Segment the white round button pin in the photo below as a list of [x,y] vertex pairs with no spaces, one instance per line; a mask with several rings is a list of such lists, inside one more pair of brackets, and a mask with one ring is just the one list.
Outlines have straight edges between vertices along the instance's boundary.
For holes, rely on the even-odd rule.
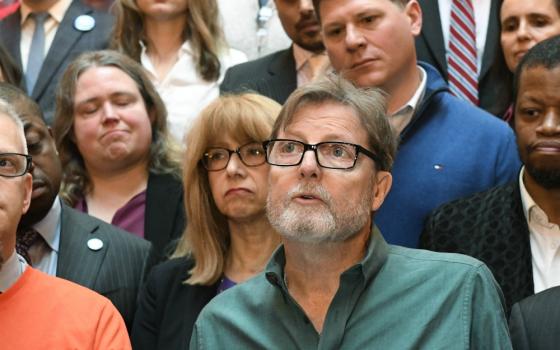
[[103,241],[97,238],[92,238],[87,241],[87,247],[93,251],[97,251],[103,248]]
[[87,32],[92,30],[95,26],[95,20],[92,16],[88,15],[80,15],[75,19],[74,24],[75,29],[76,29],[83,32]]

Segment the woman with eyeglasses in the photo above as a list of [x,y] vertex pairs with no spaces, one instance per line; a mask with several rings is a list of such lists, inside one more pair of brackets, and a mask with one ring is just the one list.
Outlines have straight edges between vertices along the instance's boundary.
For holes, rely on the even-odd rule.
[[205,108],[193,125],[186,138],[188,146],[184,159],[183,180],[185,188],[185,204],[188,223],[171,260],[154,267],[141,294],[131,337],[134,349],[184,349],[189,343],[193,325],[201,309],[217,294],[252,277],[262,271],[279,242],[279,238],[269,223],[265,213],[269,167],[266,161],[262,142],[269,136],[275,119],[280,110],[280,105],[266,97],[248,93],[240,95],[222,96]]

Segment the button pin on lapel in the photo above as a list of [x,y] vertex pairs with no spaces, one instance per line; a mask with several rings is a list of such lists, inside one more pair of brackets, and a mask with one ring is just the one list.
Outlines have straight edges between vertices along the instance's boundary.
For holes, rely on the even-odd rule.
[[87,32],[92,30],[95,26],[95,20],[92,16],[88,15],[80,15],[75,19],[74,24],[74,28],[82,32]]
[[87,241],[87,245],[90,250],[94,251],[98,251],[103,248],[103,241],[97,238],[92,238]]

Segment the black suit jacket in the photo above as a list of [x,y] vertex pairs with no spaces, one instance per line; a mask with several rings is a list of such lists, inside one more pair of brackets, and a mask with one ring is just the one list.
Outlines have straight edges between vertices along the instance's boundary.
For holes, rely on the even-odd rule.
[[[113,23],[112,17],[104,13],[95,11],[78,0],[73,0],[61,22],[44,61],[31,97],[39,104],[44,114],[47,123],[52,126],[54,115],[56,90],[60,79],[67,66],[80,54],[87,51],[106,49],[109,44],[109,39]],[[22,68],[20,47],[21,29],[21,14],[19,10],[0,21],[0,39],[17,64]],[[81,31],[75,28],[74,21],[79,15],[90,15],[95,21],[95,27],[89,31]],[[25,90],[25,79],[22,79],[21,87]]]
[[[149,255],[151,247],[150,243],[93,217],[82,213],[62,204],[60,242],[56,276],[72,281],[95,291],[111,300],[123,317],[130,330],[137,303],[138,292],[145,274],[149,268]],[[100,239],[103,243],[102,249],[93,250],[88,247],[88,241],[93,238]]]
[[291,93],[297,88],[297,74],[295,60],[292,48],[288,49],[279,51],[253,61],[243,63],[232,67],[227,70],[223,81],[220,87],[221,93],[238,93],[250,90],[273,99],[282,105]]
[[516,350],[547,350],[558,349],[560,346],[560,287],[557,287],[545,290],[514,305],[512,311],[510,319],[510,330],[513,348]]
[[144,237],[152,243],[155,253],[154,257],[159,261],[173,252],[175,242],[183,233],[186,223],[186,217],[184,205],[182,182],[171,175],[167,174],[156,174],[150,173],[146,193],[146,203],[145,220]]
[[160,349],[164,350],[183,349],[188,348],[193,327],[198,315],[204,306],[216,295],[218,283],[211,286],[187,285],[182,282],[189,276],[188,272],[193,266],[193,261],[182,258],[177,258],[165,262],[153,268],[140,294],[139,305],[134,322],[131,337],[132,345],[135,350],[153,350]]
[[528,226],[523,210],[518,180],[512,183],[445,204],[433,212],[429,218],[420,239],[420,248],[444,252],[452,252],[465,254],[476,258],[487,264],[503,291],[506,303],[506,315],[513,304],[534,293],[530,239]]
[[[502,0],[491,0],[490,16],[481,69],[479,77],[479,95],[480,107],[497,116],[502,116],[511,103],[512,76],[505,63],[500,43],[500,33],[499,12]],[[419,0],[423,15],[423,25],[421,33],[416,39],[417,58],[437,68],[447,82],[448,74],[445,48],[437,0]]]

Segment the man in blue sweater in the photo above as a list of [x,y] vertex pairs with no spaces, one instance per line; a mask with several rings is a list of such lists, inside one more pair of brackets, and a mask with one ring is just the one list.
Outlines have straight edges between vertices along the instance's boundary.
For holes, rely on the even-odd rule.
[[427,215],[440,204],[514,180],[520,168],[513,132],[505,123],[476,107],[453,96],[439,73],[431,66],[417,61],[414,40],[420,32],[422,24],[422,13],[417,0],[314,0],[315,9],[321,21],[325,44],[333,69],[360,87],[380,87],[387,93],[388,111],[389,120],[399,138],[398,152],[392,173],[394,185],[383,206],[375,215],[375,221],[389,243],[416,248]]

